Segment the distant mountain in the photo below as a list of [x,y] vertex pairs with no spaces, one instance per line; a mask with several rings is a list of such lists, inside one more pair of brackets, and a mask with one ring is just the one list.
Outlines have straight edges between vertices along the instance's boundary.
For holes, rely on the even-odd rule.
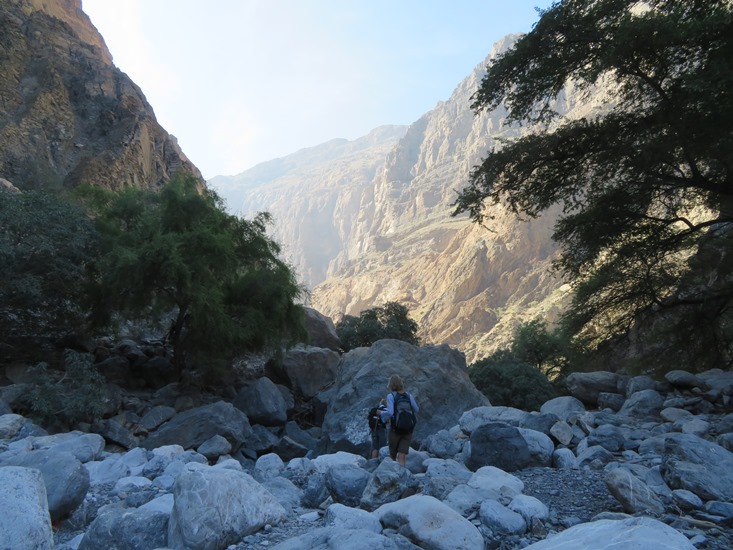
[[[465,352],[470,363],[507,343],[518,322],[540,316],[552,322],[563,308],[568,289],[549,269],[557,250],[550,236],[557,212],[550,212],[536,220],[522,221],[501,206],[494,207],[489,229],[449,215],[458,190],[466,186],[471,169],[483,159],[489,149],[532,129],[507,122],[504,108],[476,116],[470,108],[470,97],[477,88],[490,59],[511,45],[517,37],[510,35],[496,44],[491,54],[455,90],[449,100],[441,103],[407,128],[380,129],[356,142],[335,141],[258,166],[234,178],[217,178],[209,183],[226,197],[234,209],[250,215],[255,210],[268,210],[275,216],[277,236],[302,277],[312,288],[312,306],[337,320],[341,313],[353,314],[388,301],[398,301],[406,305],[423,330],[421,335],[426,342],[449,344]],[[580,116],[596,106],[578,101],[571,89],[561,94],[555,107],[569,116]]]
[[139,87],[113,65],[111,56],[101,36],[81,8],[81,0],[4,0],[0,12],[0,178],[5,178],[21,189],[41,187],[72,187],[80,183],[90,183],[115,188],[130,186],[159,187],[179,168],[189,171],[201,178],[200,172],[184,155],[173,136],[169,135],[157,122],[153,111]]

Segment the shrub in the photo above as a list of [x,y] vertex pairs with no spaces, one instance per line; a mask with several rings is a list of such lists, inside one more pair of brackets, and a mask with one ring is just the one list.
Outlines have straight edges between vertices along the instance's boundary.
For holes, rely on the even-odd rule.
[[556,392],[546,376],[535,367],[519,359],[510,352],[502,350],[469,366],[469,377],[479,391],[486,395],[494,406],[509,406],[528,411],[539,410],[542,404],[556,396]]
[[40,363],[31,370],[36,382],[29,387],[21,399],[30,412],[31,416],[35,417],[45,425],[50,424],[72,426],[81,421],[92,421],[100,417],[105,409],[104,395],[106,385],[104,377],[93,367],[92,355],[79,353],[71,350],[65,350],[63,357],[65,371],[60,379],[49,372],[47,363]]

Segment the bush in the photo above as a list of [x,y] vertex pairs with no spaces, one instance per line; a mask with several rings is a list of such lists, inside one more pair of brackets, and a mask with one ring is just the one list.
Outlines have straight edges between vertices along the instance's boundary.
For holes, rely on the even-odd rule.
[[539,410],[542,404],[556,396],[556,392],[546,376],[535,367],[519,359],[510,352],[502,350],[469,366],[469,377],[479,391],[486,395],[494,406],[508,406],[528,411]]
[[372,308],[362,311],[359,317],[345,315],[341,321],[335,325],[343,350],[348,351],[357,347],[368,347],[378,340],[383,339],[398,339],[418,346],[420,341],[417,335],[418,327],[417,323],[409,317],[407,308],[396,302],[388,302],[382,307]]
[[26,392],[21,399],[30,412],[30,416],[37,418],[43,425],[72,426],[81,421],[92,421],[99,418],[105,410],[104,396],[106,384],[104,377],[94,368],[91,355],[65,350],[64,361],[65,373],[59,378],[50,374],[47,363],[40,363],[31,370],[36,381]]

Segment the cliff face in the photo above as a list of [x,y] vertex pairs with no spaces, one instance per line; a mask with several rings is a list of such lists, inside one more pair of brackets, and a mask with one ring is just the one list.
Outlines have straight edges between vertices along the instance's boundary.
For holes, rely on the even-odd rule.
[[82,10],[80,0],[4,0],[0,15],[0,162],[0,175],[20,188],[55,186],[72,187],[81,183],[90,183],[111,188],[130,186],[156,187],[162,185],[178,168],[189,171],[201,178],[200,173],[183,154],[174,138],[159,125],[141,90],[123,73],[116,68],[102,38]]
[[[466,217],[450,217],[457,191],[466,185],[471,170],[499,140],[515,138],[530,129],[507,124],[504,108],[476,116],[470,108],[470,97],[479,85],[488,60],[514,42],[511,36],[496,44],[490,56],[460,83],[448,101],[442,102],[404,131],[399,140],[361,151],[358,157],[343,156],[315,164],[308,169],[320,178],[304,177],[293,168],[300,163],[293,157],[279,160],[280,165],[291,163],[287,188],[282,175],[268,179],[264,165],[237,177],[250,181],[249,187],[229,181],[238,191],[238,203],[256,203],[258,209],[273,211],[286,252],[308,258],[311,263],[320,253],[318,269],[299,270],[312,290],[312,306],[337,320],[342,313],[355,315],[364,309],[392,301],[402,302],[422,328],[421,337],[428,343],[447,343],[465,352],[469,363],[508,343],[517,324],[539,316],[553,322],[565,304],[568,287],[549,270],[557,249],[550,237],[557,212],[550,212],[538,219],[524,222],[501,206],[494,207],[488,229],[469,222]],[[589,106],[578,103],[571,90],[566,92],[555,108],[574,117]],[[375,171],[362,169],[366,155]],[[211,181],[212,186],[223,190],[225,181]],[[334,208],[335,203],[349,208]]]

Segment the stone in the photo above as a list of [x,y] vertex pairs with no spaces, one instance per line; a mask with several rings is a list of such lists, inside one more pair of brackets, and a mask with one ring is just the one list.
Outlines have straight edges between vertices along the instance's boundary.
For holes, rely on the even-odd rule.
[[17,435],[26,419],[22,415],[12,414],[4,414],[0,416],[0,439],[12,439]]
[[313,466],[321,473],[326,473],[331,467],[342,464],[352,464],[360,467],[364,466],[367,461],[364,457],[359,455],[342,451],[340,451],[335,453],[322,455],[318,456],[311,461]]
[[522,428],[518,428],[519,432],[526,442],[530,455],[530,460],[529,467],[541,467],[550,466],[552,461],[552,454],[555,448],[553,442],[548,436],[541,432],[529,429]]
[[294,392],[307,400],[311,399],[323,389],[334,382],[341,356],[335,350],[316,347],[297,346],[288,350],[283,357],[283,368]]
[[402,534],[415,542],[420,547],[435,550],[474,550],[485,547],[483,537],[477,528],[470,522],[454,510],[431,496],[415,495],[396,502],[383,505],[373,512],[381,522],[384,527],[398,530]]
[[665,436],[661,470],[664,480],[671,489],[685,489],[691,491],[703,500],[712,500],[733,501],[733,479],[730,474],[733,469],[733,453],[714,443],[693,435],[675,433]]
[[141,418],[139,426],[146,431],[153,431],[161,425],[175,416],[176,410],[172,407],[161,405],[153,407],[146,413]]
[[83,463],[98,459],[104,450],[105,444],[104,438],[98,434],[86,433],[75,431],[66,433],[36,437],[33,438],[33,450],[51,450],[54,452],[68,452]]
[[509,472],[524,468],[532,464],[533,459],[527,442],[520,432],[518,428],[502,423],[491,423],[480,426],[471,433],[470,444],[470,452],[466,465],[472,470],[476,470],[484,466],[494,466]]
[[572,418],[582,415],[586,412],[586,408],[580,400],[572,396],[562,396],[560,397],[554,398],[546,402],[541,406],[540,411],[541,413],[545,414],[549,413],[554,414],[560,419],[567,422]]
[[552,425],[550,430],[550,434],[559,443],[566,446],[572,442],[574,435],[571,426],[567,424],[567,422],[561,420]]
[[102,548],[118,548],[122,549],[133,548],[158,548],[167,546],[169,514],[164,512],[144,508],[128,509],[121,507],[107,507],[104,512],[99,514],[89,526],[84,535],[77,550],[96,550]]
[[628,383],[626,389],[626,397],[630,396],[634,393],[644,390],[656,389],[656,384],[654,380],[650,377],[645,375],[639,375],[631,378]]
[[345,529],[332,526],[312,530],[300,536],[285,541],[273,546],[271,550],[404,550],[412,550],[410,546],[398,545],[393,539],[366,529]]
[[578,469],[578,464],[577,459],[571,450],[567,448],[558,448],[553,452],[552,459],[552,466],[561,469]]
[[6,466],[0,468],[0,536],[0,549],[50,550],[55,547],[44,482],[40,470],[24,467]]
[[672,498],[674,504],[684,511],[689,511],[702,508],[704,503],[698,496],[691,492],[683,489],[677,489],[672,492]]
[[234,450],[238,449],[241,444],[249,438],[252,432],[247,416],[240,410],[236,408],[230,403],[220,401],[212,404],[193,408],[178,414],[163,424],[143,442],[143,446],[149,450],[168,445],[177,444],[186,449],[194,449],[217,434],[225,438],[231,443]]
[[170,517],[168,532],[168,546],[178,549],[217,550],[239,542],[242,537],[257,531],[267,524],[278,524],[286,518],[286,511],[269,492],[246,473],[227,469],[218,469],[192,463],[185,466],[174,486],[174,504]]
[[342,529],[365,529],[377,533],[381,533],[382,526],[379,520],[372,514],[364,510],[345,506],[339,503],[335,503],[328,507],[324,516],[324,524]]
[[516,427],[524,425],[531,414],[525,411],[511,407],[501,406],[484,406],[475,408],[465,412],[459,419],[459,426],[463,433],[470,435],[480,426],[491,423],[501,423]]
[[370,474],[363,469],[352,464],[343,464],[331,467],[326,473],[326,486],[334,502],[341,503],[347,506],[357,507],[360,503],[362,495],[370,479]]
[[618,548],[637,548],[647,550],[694,550],[695,546],[683,534],[671,527],[655,519],[643,516],[619,520],[603,519],[577,525],[551,536],[544,540],[527,546],[524,550],[587,550],[591,547],[595,550],[614,550]]
[[455,439],[447,430],[441,430],[436,433],[428,436],[423,445],[424,449],[436,457],[445,459],[452,458],[462,450],[462,444]]
[[205,441],[198,447],[197,452],[204,456],[209,460],[213,460],[223,455],[229,454],[232,450],[232,445],[227,439],[218,434],[216,434]]
[[0,466],[20,466],[39,470],[43,478],[48,504],[48,508],[52,521],[63,519],[72,513],[84,499],[90,485],[90,477],[88,471],[81,462],[68,452],[54,452],[50,450],[37,450],[10,457],[4,460],[0,454]]
[[287,405],[281,393],[275,384],[269,378],[263,377],[245,385],[238,393],[233,403],[236,408],[244,412],[251,423],[267,426],[280,426],[285,424],[287,420]]
[[629,470],[622,468],[616,468],[606,472],[604,480],[610,492],[622,505],[625,511],[630,514],[643,513],[654,515],[662,514],[665,510],[664,504],[654,492],[641,480],[632,474]]
[[619,379],[619,374],[604,371],[582,373],[584,372],[571,373],[567,378],[567,389],[571,395],[587,405],[594,406],[598,405],[598,397],[600,392],[616,393]]
[[532,525],[535,520],[544,521],[548,519],[549,515],[549,508],[537,498],[527,495],[519,494],[512,499],[508,506],[509,509],[521,515],[524,519],[527,525]]
[[612,453],[600,445],[597,445],[588,447],[577,455],[577,465],[581,468],[587,465],[593,467],[599,467],[604,465],[613,460],[614,458]]
[[700,387],[702,381],[695,375],[683,370],[673,370],[665,373],[665,378],[672,386],[683,388],[691,388]]
[[591,432],[586,439],[589,446],[599,445],[612,452],[617,452],[623,450],[625,446],[625,439],[623,434],[619,428],[612,425],[606,424],[598,427]]
[[267,491],[271,493],[286,511],[291,512],[300,506],[304,492],[296,486],[293,482],[283,477],[276,477],[262,483],[262,485]]
[[610,409],[614,411],[619,411],[622,407],[626,400],[626,398],[622,394],[606,392],[600,392],[598,396],[598,404],[599,408],[604,409]]
[[334,324],[331,318],[310,307],[304,307],[305,319],[305,325],[309,340],[311,346],[337,351],[341,350],[341,343]]
[[369,478],[361,496],[361,507],[366,510],[371,511],[386,503],[398,500],[407,488],[412,485],[417,485],[413,481],[408,469],[391,460],[383,460]]
[[641,390],[631,395],[626,401],[618,413],[621,416],[640,418],[658,417],[663,407],[664,400],[660,393],[655,390]]
[[344,451],[366,455],[370,447],[370,434],[365,420],[368,410],[388,394],[386,385],[390,376],[396,374],[401,376],[406,386],[406,391],[413,396],[424,413],[417,413],[417,423],[413,436],[413,445],[419,447],[424,439],[442,429],[457,424],[460,417],[466,410],[490,404],[488,399],[477,390],[469,378],[464,355],[446,345],[432,346],[415,346],[399,340],[383,339],[376,342],[371,347],[354,349],[343,355],[323,424],[325,452]]
[[481,503],[479,514],[482,524],[489,528],[494,535],[520,535],[525,533],[527,529],[527,525],[525,520],[522,515],[504,506],[496,500],[489,499]]
[[260,456],[255,463],[253,474],[253,477],[260,482],[266,481],[274,478],[280,475],[286,467],[282,459],[276,453],[268,453],[268,454]]

